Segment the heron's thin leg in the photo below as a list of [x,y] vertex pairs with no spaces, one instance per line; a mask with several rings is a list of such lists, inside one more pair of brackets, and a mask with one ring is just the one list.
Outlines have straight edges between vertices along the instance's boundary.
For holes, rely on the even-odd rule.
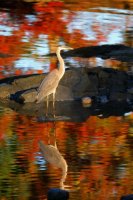
[[53,94],[53,109],[55,106],[55,91]]
[[53,114],[55,118],[55,91],[53,94]]
[[47,97],[46,102],[47,100],[46,105],[46,115],[48,115],[48,109],[49,101],[49,97],[47,95],[46,99]]

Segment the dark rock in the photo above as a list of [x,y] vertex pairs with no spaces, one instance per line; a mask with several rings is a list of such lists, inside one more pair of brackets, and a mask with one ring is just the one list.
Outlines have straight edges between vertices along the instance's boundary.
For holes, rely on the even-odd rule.
[[[6,84],[4,83],[8,84],[15,85],[14,83],[16,82],[17,84],[17,80],[21,80],[19,79],[23,80],[24,77],[24,80],[29,80],[31,77],[36,77],[37,80],[39,77],[39,80],[41,76],[41,80],[40,81],[47,75],[45,74],[33,74],[35,75],[31,74],[29,75],[27,75],[13,76],[2,79],[0,79],[0,84]],[[24,82],[26,81],[22,81]]]
[[[91,97],[92,99],[102,103],[109,101],[133,101],[133,76],[129,75],[125,72],[121,70],[115,70],[115,69],[96,67],[98,68],[82,68],[66,70],[65,74],[61,80],[57,89],[56,94],[56,101],[80,100],[84,97]],[[1,80],[0,89],[0,99],[10,99],[21,103],[34,102],[37,93],[37,89],[43,79],[45,78],[46,74],[39,75],[33,75],[27,76],[13,77],[6,79]],[[50,101],[52,100],[51,95],[49,99]],[[103,96],[104,98],[105,101],[103,101]]]
[[50,200],[68,200],[69,198],[69,192],[65,190],[57,189],[59,188],[53,188],[48,191],[47,199]]
[[133,48],[129,48],[131,49],[120,50],[118,51],[113,51],[108,54],[104,59],[107,58],[109,58],[117,60],[124,62],[133,62],[133,55],[132,57],[133,53]]
[[[118,60],[124,62],[133,62],[133,48],[131,47],[126,46],[122,44],[114,44],[110,45],[106,44],[107,45],[94,46],[90,46],[86,47],[76,48],[76,49],[65,52],[64,52],[61,54],[64,58],[69,57],[80,57],[84,58],[97,57],[104,59],[113,59]],[[53,54],[49,54],[49,56],[55,56],[54,52]]]
[[64,57],[68,57],[70,54],[73,57],[81,57],[85,58],[94,57],[99,57],[103,59],[109,59],[109,58],[117,60],[124,62],[133,62],[133,48],[131,47],[126,46],[121,44],[114,44],[112,45],[107,45],[95,46],[83,47],[72,50],[68,52],[63,53]]
[[94,71],[90,72],[91,71],[87,72],[88,76],[89,83],[88,86],[87,90],[88,92],[88,96],[91,96],[89,97],[93,96],[97,96],[98,95],[99,83],[98,74],[93,72]]
[[111,92],[109,96],[109,100],[112,101],[113,101],[117,100],[118,102],[121,101],[126,101],[127,99],[127,94],[125,93],[117,92],[113,91],[115,92]]
[[128,195],[122,196],[120,200],[133,200],[133,194]]
[[14,79],[13,83],[12,81],[12,86],[20,89],[21,90],[25,90],[38,87],[38,86],[44,78],[45,78],[46,74],[42,74],[38,75],[34,75],[23,77],[19,79]]
[[11,93],[12,87],[10,85],[6,84],[1,84],[0,87],[0,99],[4,99],[9,98]]
[[19,99],[22,99],[22,102],[26,103],[29,102],[34,102],[37,94],[37,90],[35,89],[31,89],[27,90],[20,95]]
[[80,68],[78,69],[73,68],[72,70],[66,70],[66,71],[63,77],[60,82],[60,84],[65,86],[70,87],[73,89],[78,85],[81,80],[81,76],[83,76],[83,69]]
[[[56,101],[61,101],[70,100],[74,100],[73,98],[73,94],[70,88],[67,87],[62,85],[59,85],[56,92]],[[31,90],[27,90],[20,95],[19,98],[20,100],[21,98],[24,103],[30,102],[34,102],[37,94],[37,89],[29,89]],[[52,95],[49,96],[49,101],[50,101],[54,100],[52,99]],[[43,100],[46,101],[46,99]]]
[[[21,94],[24,93],[29,90],[37,88],[46,75],[47,74],[36,75],[36,74],[34,75],[28,75],[18,76],[7,78],[0,80],[0,99],[10,98],[18,102],[21,100],[22,102]],[[33,98],[32,97],[31,102],[33,102]],[[24,98],[23,101],[25,100]]]

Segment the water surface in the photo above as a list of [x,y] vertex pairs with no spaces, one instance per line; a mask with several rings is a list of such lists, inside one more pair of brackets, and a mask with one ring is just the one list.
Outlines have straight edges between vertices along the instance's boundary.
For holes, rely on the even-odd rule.
[[[98,116],[90,116],[82,122],[66,121],[65,120],[48,122],[44,121],[40,121],[34,116],[27,116],[14,111],[1,105],[0,113],[0,200],[27,200],[34,199],[42,200],[46,199],[49,188],[58,188],[63,187],[69,191],[71,200],[105,200],[118,200],[123,195],[132,193],[133,179],[133,156],[132,152],[133,124],[133,113],[126,113],[121,116],[112,116],[105,118],[101,118]],[[80,2],[76,1],[58,2],[50,2],[47,4],[35,4],[29,12],[29,7],[12,9],[8,8],[0,8],[0,39],[1,43],[0,60],[0,76],[1,78],[24,74],[39,73],[47,72],[57,66],[57,59],[44,56],[55,51],[58,45],[65,44],[74,48],[93,45],[122,43],[131,46],[133,42],[132,38],[133,24],[133,19],[132,2],[125,3],[121,1],[102,2],[98,1],[90,3],[87,1]],[[63,166],[60,170],[55,163],[51,164],[43,157],[39,147],[39,141],[43,141],[44,145],[52,145],[54,148],[56,143],[58,151],[65,161],[68,168],[66,172],[63,185],[62,183],[63,173]],[[127,70],[130,65],[109,60],[105,61],[95,58],[89,59],[77,59],[64,60],[67,66],[84,67],[88,62],[90,66],[95,66],[99,65]]]

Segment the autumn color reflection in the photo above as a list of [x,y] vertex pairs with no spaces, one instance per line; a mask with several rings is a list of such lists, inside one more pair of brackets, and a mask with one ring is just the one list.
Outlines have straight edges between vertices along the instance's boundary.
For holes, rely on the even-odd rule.
[[[90,116],[86,121],[81,123],[67,122],[48,122],[40,123],[33,117],[18,114],[10,109],[0,107],[0,200],[31,200],[42,200],[46,199],[46,195],[49,188],[60,187],[59,183],[62,173],[58,168],[53,171],[53,167],[40,159],[40,151],[38,142],[41,141],[48,145],[49,133],[52,134],[56,130],[56,142],[60,153],[66,161],[68,168],[67,176],[65,176],[65,184],[71,186],[70,191],[70,200],[106,200],[119,200],[121,196],[132,193],[133,176],[132,163],[132,152],[133,146],[132,142],[133,134],[133,113],[127,116],[112,117],[101,119],[95,116]],[[66,44],[74,48],[93,45],[97,45],[110,42],[127,44],[131,46],[132,42],[132,28],[133,20],[132,15],[128,14],[131,9],[132,4],[131,0],[127,1],[111,0],[113,1],[81,1],[77,0],[69,1],[50,1],[46,2],[37,0],[36,4],[32,5],[31,12],[26,12],[20,8],[15,10],[11,9],[1,9],[0,14],[0,76],[1,79],[9,76],[37,73],[43,73],[47,68],[51,70],[57,66],[57,58],[44,58],[44,54],[55,52],[56,47],[60,44]],[[85,59],[79,58],[75,58],[72,63],[77,63],[76,67],[96,67],[98,62],[96,58]],[[105,60],[103,64],[107,67],[122,68],[126,70],[129,66],[114,60]],[[106,8],[113,8],[110,11]],[[113,34],[113,40],[110,41]],[[101,11],[101,7],[105,8]]]
[[64,183],[66,179],[68,168],[66,161],[59,151],[57,147],[56,140],[57,139],[53,139],[55,140],[53,145],[51,144],[44,144],[43,141],[39,141],[39,143],[40,149],[45,160],[46,161],[51,164],[51,165],[60,169],[61,169],[62,172],[59,185],[60,189],[64,189],[65,188]]
[[[35,193],[32,190],[27,192],[27,189],[30,187],[37,191],[38,200],[43,198],[47,192],[47,189],[53,187],[59,187],[59,181],[57,181],[61,174],[58,169],[53,172],[53,168],[46,165],[47,169],[39,171],[40,166],[36,162],[36,157],[39,151],[38,141],[43,140],[47,145],[48,137],[48,132],[50,133],[54,128],[56,131],[56,138],[60,152],[64,157],[68,163],[69,169],[66,181],[66,185],[71,185],[73,190],[71,194],[73,199],[76,193],[80,190],[80,195],[77,196],[77,199],[86,199],[91,198],[92,200],[97,198],[102,200],[108,197],[107,199],[119,199],[121,195],[131,193],[132,177],[132,145],[130,141],[132,137],[132,114],[127,117],[111,117],[107,119],[100,119],[96,117],[90,117],[85,123],[60,122],[52,123],[54,122],[44,123],[36,123],[33,117],[28,117],[17,114],[9,110],[3,110],[0,117],[1,130],[0,135],[0,157],[5,159],[1,159],[1,165],[0,182],[3,183],[0,187],[0,191],[3,191],[2,196],[6,199],[10,196],[20,195],[20,191],[22,199],[27,199]],[[8,186],[3,190],[4,184],[5,179]],[[9,185],[19,188],[15,191]],[[45,185],[45,179],[49,180]]]

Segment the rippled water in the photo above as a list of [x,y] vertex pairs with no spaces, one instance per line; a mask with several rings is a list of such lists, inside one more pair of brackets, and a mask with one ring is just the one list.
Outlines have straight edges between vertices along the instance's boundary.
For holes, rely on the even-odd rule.
[[[27,117],[14,112],[8,109],[1,109],[0,120],[1,127],[0,138],[0,164],[1,168],[0,173],[0,193],[1,199],[45,199],[48,189],[53,188],[59,188],[63,187],[70,192],[70,199],[119,199],[122,194],[127,194],[132,192],[132,143],[132,133],[133,135],[132,124],[133,114],[121,117],[111,117],[103,119],[96,117],[89,117],[84,123],[64,122],[57,122],[37,123],[35,117]],[[60,160],[60,156],[58,159],[58,163],[53,161],[51,165],[48,159],[49,151],[46,150],[47,156],[45,161],[43,158],[39,146],[39,141],[43,141],[44,145],[50,145],[55,146],[55,141],[60,155],[65,159],[66,164],[62,164],[60,170],[58,164]],[[69,170],[66,170],[66,178],[64,178],[64,184],[61,184],[64,172],[64,169],[67,164]],[[53,151],[55,158],[57,153]]]
[[[49,188],[63,188],[69,191],[71,200],[105,200],[119,200],[122,195],[128,194],[132,193],[133,179],[133,156],[132,152],[133,146],[133,113],[126,113],[122,116],[114,116],[103,119],[97,116],[92,116],[80,123],[71,121],[39,122],[37,118],[33,116],[27,116],[1,106],[0,109],[0,200],[26,200],[35,199],[42,200],[46,199]],[[54,51],[59,44],[67,44],[73,48],[92,45],[121,43],[129,45],[133,44],[132,30],[133,32],[133,20],[132,1],[126,3],[121,1],[101,2],[98,1],[90,3],[86,1],[81,2],[71,1],[66,3],[57,2],[43,5],[38,3],[29,12],[29,8],[21,9],[0,8],[0,39],[1,43],[0,60],[0,74],[1,78],[15,75],[35,73],[40,73],[48,71],[56,66],[56,59],[50,58],[44,55]],[[125,68],[126,64],[109,61],[104,61],[98,58],[89,60],[92,66],[98,65]],[[87,59],[65,60],[68,65],[72,65],[76,67],[85,65]],[[51,161],[50,147],[53,149],[52,154],[54,158],[58,155],[58,161]],[[39,141],[43,142],[42,148],[39,147]],[[44,155],[41,150],[45,150]]]

